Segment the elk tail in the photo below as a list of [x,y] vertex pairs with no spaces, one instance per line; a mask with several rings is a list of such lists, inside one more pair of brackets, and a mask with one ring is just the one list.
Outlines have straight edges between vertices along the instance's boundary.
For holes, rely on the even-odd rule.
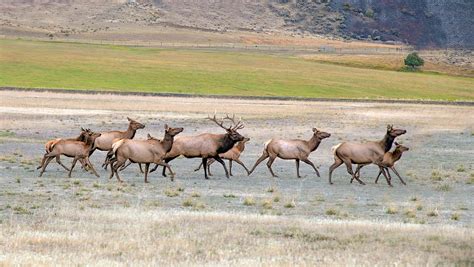
[[344,143],[340,143],[336,145],[331,148],[331,150],[334,156],[336,156],[336,153],[337,149]]
[[47,153],[50,153],[53,149],[56,144],[62,139],[60,138],[56,138],[58,139],[52,140],[46,143],[45,148]]
[[267,153],[267,150],[268,146],[272,140],[272,139],[269,140],[264,143],[264,152]]
[[123,139],[121,139],[117,141],[112,144],[112,149],[114,154],[115,154],[119,147],[123,144],[125,140]]

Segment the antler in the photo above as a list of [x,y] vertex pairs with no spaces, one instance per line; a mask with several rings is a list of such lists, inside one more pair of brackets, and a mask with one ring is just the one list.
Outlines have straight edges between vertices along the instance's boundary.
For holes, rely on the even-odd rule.
[[241,129],[245,128],[244,127],[244,125],[240,118],[238,122],[236,124],[235,119],[235,114],[233,114],[232,118],[231,116],[230,118],[228,114],[225,115],[227,116],[223,119],[227,119],[231,121],[232,121],[233,125],[233,126],[230,127],[230,129],[235,131]]
[[227,130],[229,128],[226,128],[223,124],[224,120],[223,120],[220,122],[218,122],[216,118],[216,114],[213,114],[215,115],[211,118],[208,114],[207,120],[208,119],[214,122],[222,128]]

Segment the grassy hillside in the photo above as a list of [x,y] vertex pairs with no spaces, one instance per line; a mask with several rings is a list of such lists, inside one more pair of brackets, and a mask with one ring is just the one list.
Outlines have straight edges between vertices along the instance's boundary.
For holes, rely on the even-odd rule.
[[124,91],[169,92],[204,94],[286,96],[345,98],[389,98],[412,99],[474,100],[474,82],[472,78],[420,73],[407,73],[385,70],[374,70],[313,62],[300,58],[254,53],[218,51],[158,49],[117,46],[7,40],[0,40],[0,86],[35,87],[85,89],[99,89]]

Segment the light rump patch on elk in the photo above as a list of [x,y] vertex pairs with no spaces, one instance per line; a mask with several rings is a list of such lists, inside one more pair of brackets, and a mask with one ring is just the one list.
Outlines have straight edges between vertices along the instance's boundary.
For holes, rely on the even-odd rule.
[[315,166],[308,158],[311,152],[316,150],[322,140],[331,136],[329,133],[323,132],[313,128],[313,136],[308,140],[294,139],[290,140],[276,139],[271,139],[265,143],[262,156],[258,159],[250,171],[251,174],[259,164],[268,157],[267,166],[273,177],[278,177],[274,173],[271,167],[276,157],[287,160],[295,160],[296,163],[297,177],[300,178],[299,167],[300,160],[313,167],[318,177],[320,177],[320,174]]
[[[94,148],[91,152],[91,154],[97,149],[101,151],[109,151],[112,149],[112,145],[115,139],[133,139],[135,135],[137,130],[145,128],[145,125],[127,117],[128,122],[129,120],[129,125],[126,131],[114,131],[102,132],[100,138],[97,138],[94,144]],[[103,166],[106,170],[108,163],[108,159],[106,156]]]
[[145,163],[145,183],[148,183],[148,175],[149,165],[152,163],[163,166],[168,168],[172,175],[171,181],[173,179],[174,175],[169,164],[163,162],[163,158],[165,157],[166,153],[170,151],[173,145],[174,139],[175,136],[183,131],[183,128],[172,128],[165,124],[165,136],[161,141],[148,135],[148,140],[143,140],[121,139],[113,144],[113,151],[115,155],[115,159],[111,160],[112,167],[110,179],[116,174],[118,181],[122,182],[119,176],[118,171],[125,163],[128,160],[134,163]]
[[[377,183],[380,176],[382,173],[386,172],[390,181],[392,180],[390,173],[388,169],[389,168],[396,174],[402,183],[402,184],[406,185],[405,181],[402,179],[398,172],[395,168],[395,163],[400,159],[404,152],[409,150],[409,148],[400,144],[396,142],[394,142],[394,143],[396,147],[394,151],[392,152],[386,152],[384,155],[383,160],[381,164],[381,166],[379,166],[379,172],[376,178],[375,183]],[[360,177],[360,169],[366,165],[360,164],[357,167],[355,176]],[[354,178],[352,178],[351,180],[351,184],[352,182]]]
[[[208,116],[208,119],[216,123],[221,128],[225,129],[226,133],[224,134],[216,134],[206,133],[195,136],[180,137],[176,139],[170,152],[166,154],[165,162],[167,163],[181,155],[187,158],[202,158],[202,162],[204,170],[205,179],[209,179],[207,171],[207,158],[213,158],[223,166],[227,178],[229,178],[229,174],[224,162],[220,157],[219,154],[224,153],[231,149],[235,144],[237,142],[241,141],[245,138],[237,132],[239,129],[243,129],[244,125],[241,120],[235,123],[235,114],[232,118],[227,115],[219,122],[214,114],[213,118]],[[224,126],[224,120],[230,120],[232,124],[228,127]],[[166,176],[164,167],[163,169],[162,176]],[[152,171],[156,170],[157,166],[152,170]]]
[[[51,152],[53,147],[60,141],[62,140],[75,141],[85,141],[86,134],[91,132],[90,129],[85,129],[81,127],[81,131],[79,136],[75,138],[69,138],[65,139],[59,138],[51,140],[45,143],[45,153],[43,158],[40,164],[37,168],[37,169],[41,169],[44,165],[47,158],[45,155]],[[68,169],[60,160],[60,154],[59,154],[54,158],[56,158],[56,162],[66,170],[69,171],[69,167]],[[81,158],[80,160],[83,167],[87,166],[86,165],[85,163]]]
[[[359,143],[345,142],[333,147],[333,151],[335,162],[329,167],[329,183],[332,184],[332,172],[338,167],[344,163],[346,166],[348,173],[361,184],[365,184],[355,174],[352,170],[352,164],[375,164],[380,166],[384,156],[391,148],[395,138],[406,133],[406,130],[393,128],[393,125],[388,125],[386,133],[383,139],[379,141],[372,141],[364,143]],[[390,184],[388,177],[383,173],[388,183]]]
[[54,158],[59,155],[63,155],[74,158],[72,165],[69,171],[68,177],[70,177],[73,169],[75,165],[78,160],[85,162],[85,165],[89,167],[96,176],[99,177],[89,159],[90,152],[93,148],[94,142],[101,134],[100,133],[86,132],[85,135],[85,142],[72,140],[61,140],[54,144],[51,148],[51,152],[47,153],[44,157],[47,158],[45,164],[44,164],[39,176],[41,177],[50,161]]
[[[233,161],[234,161],[240,165],[246,170],[248,175],[250,174],[249,170],[247,168],[244,164],[239,158],[243,151],[244,151],[246,142],[247,142],[251,139],[246,137],[245,136],[244,140],[240,141],[234,145],[235,146],[228,151],[219,155],[222,159],[227,159],[229,162],[229,172],[230,176],[233,176],[232,171],[232,165]],[[210,165],[214,163],[216,161],[213,159],[208,159],[207,163],[208,169],[208,175],[212,177],[212,175],[210,171]],[[202,166],[202,161],[200,164],[194,171],[198,171]]]

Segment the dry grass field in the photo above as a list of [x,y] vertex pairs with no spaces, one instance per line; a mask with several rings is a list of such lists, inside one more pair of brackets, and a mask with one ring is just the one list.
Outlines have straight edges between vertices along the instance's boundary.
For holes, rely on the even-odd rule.
[[[0,91],[0,265],[151,265],[295,265],[429,265],[472,266],[474,257],[473,239],[474,149],[473,108],[464,106],[360,103],[229,100],[206,98],[179,98]],[[150,184],[145,184],[137,166],[131,166],[121,173],[125,183],[107,179],[108,172],[100,168],[98,178],[76,166],[71,179],[56,163],[51,163],[43,177],[39,178],[35,169],[43,153],[45,141],[52,138],[76,136],[81,126],[98,131],[125,129],[127,115],[146,124],[146,128],[138,132],[136,138],[145,138],[147,133],[161,138],[164,123],[185,128],[183,135],[222,131],[203,118],[216,110],[220,114],[235,113],[244,119],[246,126],[241,132],[251,139],[241,159],[249,168],[260,155],[263,143],[271,137],[296,138],[310,138],[312,126],[333,134],[309,157],[319,168],[322,178],[317,178],[309,166],[301,165],[302,178],[296,178],[294,162],[277,160],[273,166],[280,177],[272,179],[263,163],[250,177],[238,166],[234,167],[234,176],[226,180],[221,167],[212,165],[214,176],[204,181],[203,173],[193,171],[200,161],[196,159],[176,159],[170,163],[178,175],[174,182],[153,172]],[[403,186],[395,179],[393,188],[388,187],[384,181],[374,184],[377,167],[365,167],[361,177],[368,185],[350,184],[348,175],[343,167],[336,170],[332,187],[328,183],[328,168],[332,161],[330,147],[344,140],[360,141],[381,139],[387,123],[407,129],[408,133],[398,141],[411,148],[396,166],[409,185]],[[91,160],[98,169],[106,153],[96,151]],[[71,160],[64,158],[63,162],[69,165]]]

